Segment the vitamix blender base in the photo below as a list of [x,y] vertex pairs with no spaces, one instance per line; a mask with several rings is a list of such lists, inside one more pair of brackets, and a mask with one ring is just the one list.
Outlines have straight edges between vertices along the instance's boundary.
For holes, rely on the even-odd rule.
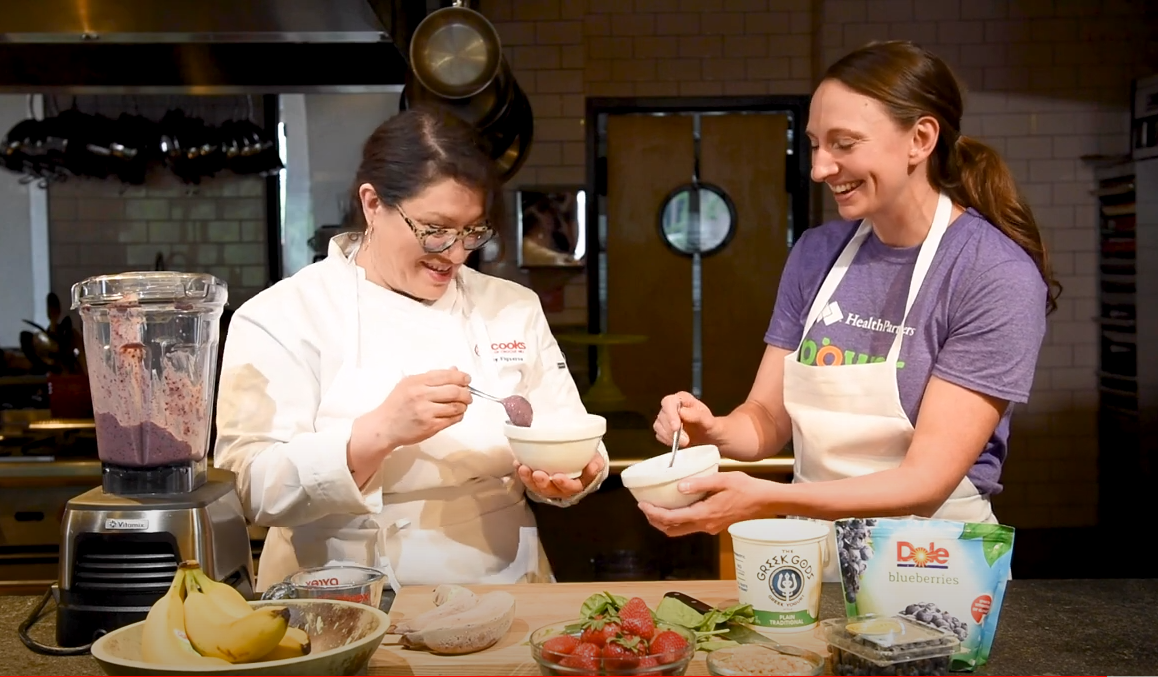
[[182,560],[196,560],[213,579],[231,584],[250,600],[254,597],[254,570],[250,540],[232,472],[208,468],[209,422],[218,349],[218,323],[227,295],[224,284],[212,276],[169,272],[140,272],[91,278],[73,286],[73,309],[80,308],[95,414],[98,451],[102,464],[102,485],[69,501],[63,517],[55,637],[61,647],[83,646],[104,633],[144,619],[152,605],[166,593]]
[[57,598],[56,641],[61,646],[78,646],[93,641],[94,636],[144,619],[153,603],[165,594],[181,561],[192,559],[200,562],[205,573],[216,580],[229,583],[249,599],[254,599],[252,550],[240,502],[234,488],[235,476],[225,470],[209,469],[207,481],[191,492],[129,497],[108,493],[100,486],[68,501],[62,523],[59,590],[54,591]]

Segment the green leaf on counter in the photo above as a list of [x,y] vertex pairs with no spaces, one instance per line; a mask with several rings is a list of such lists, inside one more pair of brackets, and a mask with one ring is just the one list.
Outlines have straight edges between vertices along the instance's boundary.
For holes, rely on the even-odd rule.
[[754,611],[750,604],[737,604],[725,609],[714,608],[705,613],[701,614],[676,598],[665,597],[657,608],[655,615],[657,619],[668,624],[681,626],[695,633],[697,640],[697,650],[710,651],[736,645],[734,641],[718,639],[717,636],[729,633],[728,622],[749,623],[755,619]]
[[671,597],[664,597],[658,606],[655,613],[657,620],[667,623],[684,627],[690,629],[694,629],[700,626],[704,619],[704,616],[679,600]]
[[624,597],[610,594],[612,593],[602,592],[590,596],[583,604],[581,608],[581,615],[584,620],[589,620],[600,614],[605,615],[616,615],[625,606],[628,600]]

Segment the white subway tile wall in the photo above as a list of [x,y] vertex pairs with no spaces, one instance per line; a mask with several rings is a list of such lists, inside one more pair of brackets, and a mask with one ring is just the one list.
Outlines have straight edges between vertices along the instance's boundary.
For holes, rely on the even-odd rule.
[[[588,96],[729,96],[810,93],[822,69],[848,51],[874,39],[912,38],[946,58],[969,89],[963,131],[992,145],[1004,155],[1036,213],[1051,249],[1055,270],[1065,288],[1042,352],[1031,402],[1018,410],[1003,494],[994,499],[1000,520],[1019,527],[1081,526],[1095,523],[1097,494],[1095,419],[1096,381],[1095,199],[1090,195],[1092,172],[1080,156],[1128,152],[1129,80],[1138,74],[1146,47],[1142,3],[1119,0],[1099,3],[1089,0],[649,0],[482,0],[480,10],[496,23],[519,82],[529,95],[536,114],[536,137],[531,156],[511,186],[585,182],[584,99]],[[581,275],[567,283],[564,312],[551,314],[559,322],[582,322],[586,315],[586,281]],[[488,270],[527,282],[513,264],[514,247],[506,246],[503,259]],[[836,215],[831,199],[825,197],[824,217]],[[503,236],[513,242],[513,224]]]
[[[187,185],[166,169],[160,168],[150,174],[144,186],[127,186],[117,181],[74,178],[49,186],[51,287],[67,306],[71,285],[89,276],[135,270],[153,270],[159,254],[167,270],[212,273],[229,284],[230,307],[235,308],[267,285],[265,181],[260,177],[239,177],[226,171],[195,185]],[[212,124],[251,115],[246,97],[87,96],[78,98],[76,104],[82,112],[115,117],[122,112],[136,112],[158,122],[169,108],[179,108]],[[260,98],[254,98],[253,120],[260,120]],[[72,105],[58,97],[57,107]]]

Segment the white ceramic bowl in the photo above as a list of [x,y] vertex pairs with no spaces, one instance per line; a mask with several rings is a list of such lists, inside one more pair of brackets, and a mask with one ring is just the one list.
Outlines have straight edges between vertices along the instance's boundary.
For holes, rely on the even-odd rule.
[[699,445],[678,450],[674,466],[669,468],[671,452],[666,453],[629,466],[622,471],[621,478],[624,486],[629,489],[638,502],[646,502],[665,509],[685,507],[702,499],[706,493],[684,494],[678,490],[678,483],[687,478],[717,474],[721,457],[716,445]]
[[598,445],[606,431],[606,418],[594,414],[542,415],[535,414],[531,427],[526,427],[504,424],[504,432],[518,461],[534,470],[541,470],[549,474],[563,474],[573,478],[579,477],[586,466],[598,452]]

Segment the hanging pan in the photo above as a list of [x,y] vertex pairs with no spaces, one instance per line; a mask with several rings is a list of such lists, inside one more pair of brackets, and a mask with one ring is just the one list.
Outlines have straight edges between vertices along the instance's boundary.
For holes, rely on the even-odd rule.
[[421,85],[436,95],[452,99],[470,97],[484,90],[499,73],[501,58],[501,44],[496,28],[481,14],[462,5],[461,0],[453,6],[439,9],[425,17],[415,29],[409,44],[410,68]]

